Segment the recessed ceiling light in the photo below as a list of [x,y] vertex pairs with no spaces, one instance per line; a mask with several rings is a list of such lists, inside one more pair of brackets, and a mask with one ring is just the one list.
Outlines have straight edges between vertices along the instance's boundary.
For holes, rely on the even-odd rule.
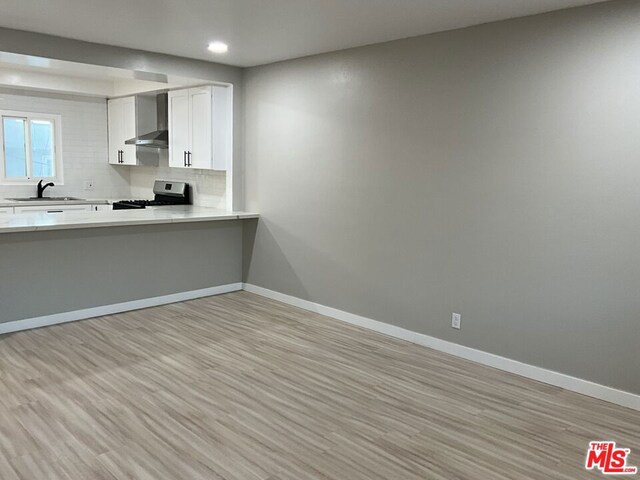
[[228,51],[228,45],[222,42],[218,41],[214,42],[213,42],[208,45],[208,50],[214,53],[220,54],[225,53]]

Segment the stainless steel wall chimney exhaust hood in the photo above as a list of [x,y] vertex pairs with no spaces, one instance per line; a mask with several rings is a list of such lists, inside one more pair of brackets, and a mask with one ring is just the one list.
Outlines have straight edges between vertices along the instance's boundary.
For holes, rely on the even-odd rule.
[[[169,141],[168,128],[168,93],[161,93],[156,96],[156,130],[150,132],[125,141],[125,144],[143,147],[167,149]],[[138,111],[135,115],[139,115]]]

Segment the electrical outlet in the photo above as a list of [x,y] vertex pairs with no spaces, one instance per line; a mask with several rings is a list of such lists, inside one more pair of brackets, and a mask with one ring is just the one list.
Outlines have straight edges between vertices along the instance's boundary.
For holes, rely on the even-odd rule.
[[460,330],[461,328],[461,315],[456,313],[453,313],[452,316],[452,325],[451,323],[452,328]]
[[90,191],[94,190],[94,184],[93,180],[88,180],[84,181],[84,190],[86,191]]

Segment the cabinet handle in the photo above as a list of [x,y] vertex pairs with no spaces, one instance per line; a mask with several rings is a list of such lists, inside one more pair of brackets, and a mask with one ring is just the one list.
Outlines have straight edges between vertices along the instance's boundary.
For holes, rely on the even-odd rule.
[[189,150],[187,153],[188,162],[188,166],[191,167],[192,165],[191,160],[191,156],[192,154]]
[[186,151],[183,151],[183,166],[186,167],[187,165],[186,157],[187,153]]
[[47,213],[63,213],[63,210],[48,210]]

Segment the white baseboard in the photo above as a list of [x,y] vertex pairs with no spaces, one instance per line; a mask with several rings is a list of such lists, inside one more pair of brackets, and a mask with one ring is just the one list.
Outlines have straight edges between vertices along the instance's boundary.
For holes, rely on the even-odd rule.
[[217,295],[242,290],[242,283],[234,283],[209,288],[172,294],[156,297],[103,306],[55,314],[4,323],[0,323],[0,334],[4,334],[58,324],[70,322],[119,313],[173,303],[204,297]]
[[320,314],[393,337],[401,339],[495,368],[592,397],[640,411],[640,395],[630,393],[546,369],[530,365],[517,361],[429,336],[371,319],[263,288],[250,284],[244,283],[244,290],[297,307]]
[[15,321],[0,324],[0,334],[9,333],[130,311],[238,291],[243,289],[247,291],[354,325],[460,357],[472,361],[562,388],[640,411],[640,396],[550,370],[537,367],[479,350],[467,347],[385,323],[249,284],[235,283],[220,286],[103,306]]

